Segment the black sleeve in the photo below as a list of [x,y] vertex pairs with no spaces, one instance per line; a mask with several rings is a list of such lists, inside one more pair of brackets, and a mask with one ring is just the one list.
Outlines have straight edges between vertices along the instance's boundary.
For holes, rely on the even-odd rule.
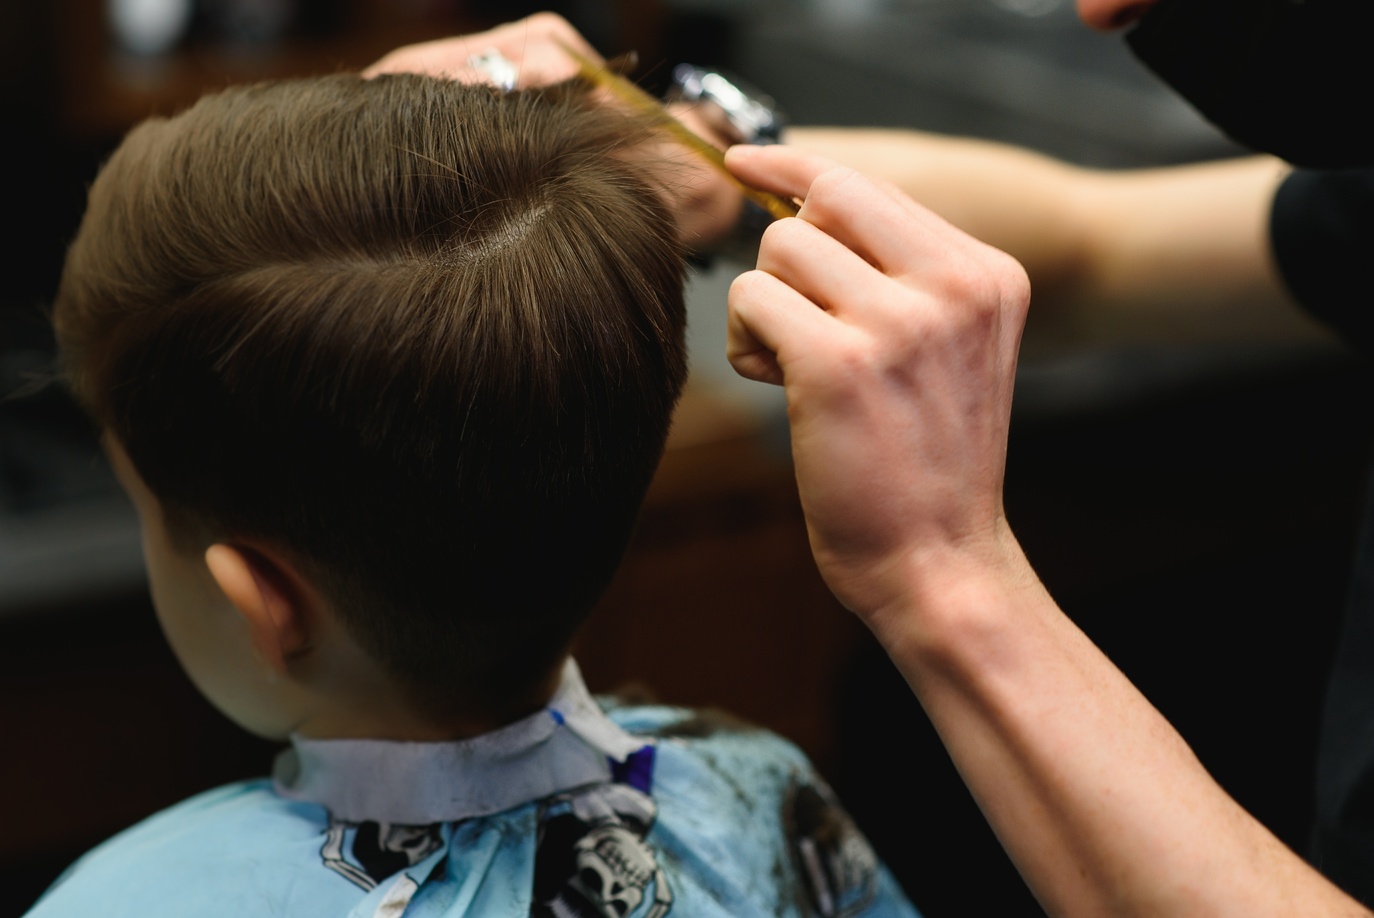
[[1273,248],[1279,271],[1290,292],[1310,313],[1341,335],[1347,343],[1367,356],[1374,356],[1374,167],[1330,172],[1299,170],[1287,177],[1277,191],[1271,214],[1270,225]]

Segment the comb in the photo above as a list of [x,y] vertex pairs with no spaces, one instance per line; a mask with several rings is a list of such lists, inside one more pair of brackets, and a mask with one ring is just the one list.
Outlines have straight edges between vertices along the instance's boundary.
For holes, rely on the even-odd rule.
[[742,193],[776,219],[797,216],[798,208],[795,203],[782,197],[750,187],[739,180],[725,165],[723,152],[693,132],[672,116],[660,102],[630,80],[605,65],[600,65],[564,43],[558,42],[564,52],[578,64],[580,75],[591,83],[608,91],[615,97],[646,116],[708,162],[737,187]]

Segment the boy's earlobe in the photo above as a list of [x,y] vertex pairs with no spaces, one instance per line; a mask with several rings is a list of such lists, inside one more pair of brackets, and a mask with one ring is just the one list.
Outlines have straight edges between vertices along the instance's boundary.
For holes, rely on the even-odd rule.
[[271,558],[251,548],[220,543],[206,549],[205,562],[216,583],[247,624],[254,649],[261,660],[273,671],[283,675],[287,674],[293,660],[309,649],[310,643],[306,612],[300,592],[292,588],[292,577]]

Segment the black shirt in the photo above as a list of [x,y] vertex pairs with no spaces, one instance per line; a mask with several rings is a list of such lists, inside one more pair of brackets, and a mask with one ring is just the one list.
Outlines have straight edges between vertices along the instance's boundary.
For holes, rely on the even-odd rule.
[[[1316,821],[1309,859],[1328,877],[1368,906],[1374,906],[1374,501],[1370,499],[1355,560],[1342,631],[1326,699],[1317,758]],[[1274,200],[1271,218],[1271,237],[1278,268],[1291,293],[1311,313],[1367,358],[1374,353],[1374,168],[1332,172],[1296,171],[1283,181]]]
[[1374,167],[1356,170],[1325,172],[1297,170],[1284,180],[1275,196],[1271,216],[1271,237],[1279,270],[1292,295],[1309,311],[1340,334],[1346,342],[1364,354],[1374,357]]

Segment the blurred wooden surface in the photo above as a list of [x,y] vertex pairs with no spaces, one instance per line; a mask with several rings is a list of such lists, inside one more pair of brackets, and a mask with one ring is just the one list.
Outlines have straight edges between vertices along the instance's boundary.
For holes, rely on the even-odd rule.
[[[111,35],[102,0],[59,0],[55,42],[59,76],[58,111],[62,126],[70,137],[87,140],[116,136],[150,114],[169,115],[195,101],[202,93],[228,84],[360,69],[396,47],[414,42],[486,29],[500,20],[473,3],[361,0],[331,4],[296,4],[299,12],[316,12],[313,22],[297,17],[288,31],[276,40],[255,44],[208,41],[192,33],[182,44],[167,54],[141,57],[120,50]],[[330,10],[325,20],[318,14]]]

